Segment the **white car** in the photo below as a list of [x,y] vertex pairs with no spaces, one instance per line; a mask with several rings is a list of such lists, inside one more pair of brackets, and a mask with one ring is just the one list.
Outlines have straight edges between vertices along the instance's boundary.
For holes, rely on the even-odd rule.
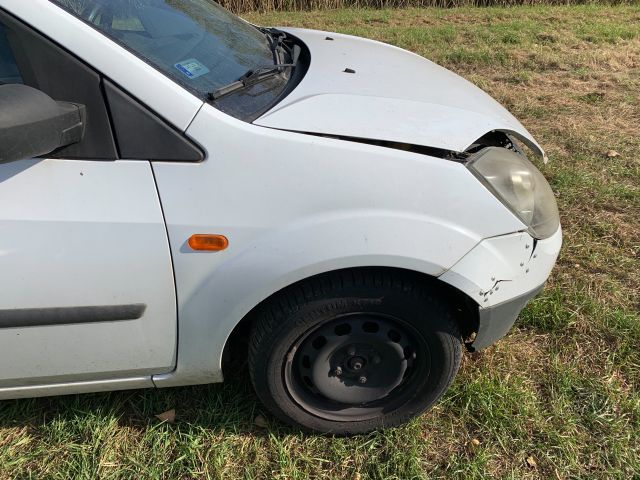
[[152,387],[161,388],[223,381],[222,364],[226,354],[246,355],[254,388],[265,406],[279,419],[316,431],[347,435],[397,425],[423,412],[442,396],[458,370],[463,349],[480,350],[506,334],[527,302],[543,287],[559,253],[562,238],[554,192],[520,147],[544,158],[543,150],[522,125],[488,95],[456,75],[412,53],[374,41],[329,32],[254,27],[207,0],[0,0],[0,399]]

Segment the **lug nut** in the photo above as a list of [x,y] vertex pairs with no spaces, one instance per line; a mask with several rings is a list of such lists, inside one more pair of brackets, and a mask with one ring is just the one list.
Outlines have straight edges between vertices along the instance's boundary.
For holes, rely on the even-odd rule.
[[343,374],[341,367],[336,367],[335,371],[334,369],[334,374],[335,376],[339,376]]
[[354,346],[350,346],[347,351],[347,354],[350,356],[354,356],[356,354],[356,350]]
[[359,376],[359,381],[361,384],[365,384],[367,381],[367,377],[363,376],[361,376],[360,378]]
[[372,363],[375,364],[379,364],[381,361],[381,357],[377,355],[372,358]]

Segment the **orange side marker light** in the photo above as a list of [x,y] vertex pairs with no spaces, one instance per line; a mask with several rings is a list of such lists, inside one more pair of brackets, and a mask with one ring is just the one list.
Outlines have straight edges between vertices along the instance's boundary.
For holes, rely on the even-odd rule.
[[224,250],[228,247],[229,243],[228,239],[225,236],[216,234],[194,234],[189,238],[188,243],[191,249],[198,251],[220,251]]

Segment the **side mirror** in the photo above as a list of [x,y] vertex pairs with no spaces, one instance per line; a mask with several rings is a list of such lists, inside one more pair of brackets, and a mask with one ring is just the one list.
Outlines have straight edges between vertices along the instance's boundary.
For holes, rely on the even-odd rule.
[[49,153],[59,148],[79,142],[84,134],[85,117],[86,113],[84,105],[55,101],[39,90],[21,84],[0,84],[0,163],[4,163],[22,159],[32,158]]

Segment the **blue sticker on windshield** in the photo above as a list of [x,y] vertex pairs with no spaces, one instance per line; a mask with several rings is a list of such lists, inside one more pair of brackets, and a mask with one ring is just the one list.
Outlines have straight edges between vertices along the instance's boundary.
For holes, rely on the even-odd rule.
[[208,68],[196,59],[195,58],[191,58],[175,64],[175,67],[190,79],[194,79],[210,72]]

